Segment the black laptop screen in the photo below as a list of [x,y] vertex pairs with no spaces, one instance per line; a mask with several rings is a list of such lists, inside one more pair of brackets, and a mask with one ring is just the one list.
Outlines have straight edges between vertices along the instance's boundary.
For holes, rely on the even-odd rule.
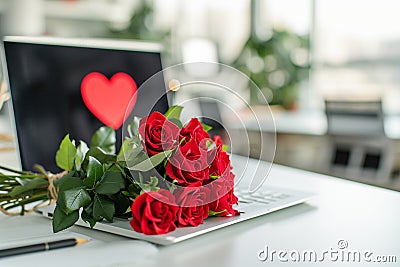
[[[129,94],[136,90],[147,79],[162,69],[159,52],[150,52],[55,45],[50,45],[5,41],[4,46],[15,119],[22,166],[25,169],[32,170],[34,164],[38,163],[44,166],[50,171],[54,172],[58,171],[54,158],[60,142],[68,132],[73,139],[81,139],[90,144],[90,139],[94,132],[102,125],[108,125],[117,130],[117,148],[121,143],[121,131],[122,125],[121,110],[118,111],[119,103],[131,98]],[[164,113],[168,107],[165,89],[164,81],[160,78],[149,91],[138,90],[136,104],[133,110],[133,115],[144,116],[154,109]],[[111,103],[111,107],[104,107]]]

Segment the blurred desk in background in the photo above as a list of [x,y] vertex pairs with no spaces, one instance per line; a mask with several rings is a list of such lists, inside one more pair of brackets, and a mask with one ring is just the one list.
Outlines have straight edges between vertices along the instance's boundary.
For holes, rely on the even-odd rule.
[[[313,135],[317,136],[322,135],[326,135],[328,131],[328,126],[325,113],[321,111],[294,111],[296,112],[288,111],[273,111],[274,120],[277,134],[292,134]],[[385,134],[388,138],[396,140],[396,139],[400,139],[400,114],[396,115],[385,115],[384,120],[384,126]],[[260,121],[259,123],[263,132],[272,132],[273,127],[270,121]],[[258,125],[256,121],[252,120],[244,121],[247,130],[259,130]],[[254,110],[257,114],[257,109]]]
[[[354,152],[346,151],[348,159],[341,165],[334,162],[340,152],[333,145],[332,136],[328,134],[328,125],[326,116],[324,112],[305,112],[273,111],[276,130],[277,147],[274,162],[284,165],[326,174],[392,189],[400,190],[400,115],[384,116],[384,135],[380,137],[361,136],[343,137],[344,148],[353,147]],[[257,121],[253,119],[245,120],[244,124],[249,135],[250,147],[250,156],[259,158],[260,152],[260,139],[267,144],[273,142],[274,126],[271,121]],[[237,140],[243,139],[243,130],[234,123],[228,123],[232,128],[230,129],[231,137],[236,146],[241,143]],[[243,149],[237,148],[237,151],[246,151],[245,146]],[[366,147],[361,146],[354,143],[364,143]],[[374,164],[369,164],[371,157]],[[263,133],[260,138],[260,129]],[[350,169],[347,165],[353,165]],[[256,113],[259,111],[254,109]]]

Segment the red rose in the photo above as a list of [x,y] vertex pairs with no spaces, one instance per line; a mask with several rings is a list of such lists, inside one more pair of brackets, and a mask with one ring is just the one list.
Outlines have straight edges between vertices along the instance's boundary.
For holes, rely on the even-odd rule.
[[150,235],[155,234],[164,234],[172,231],[176,229],[175,223],[177,216],[178,206],[166,203],[175,203],[175,197],[167,190],[161,189],[156,192],[146,192],[137,197],[134,201],[131,208],[133,217],[130,223],[133,229],[137,232]]
[[201,186],[204,180],[209,179],[209,166],[207,162],[207,151],[203,151],[196,142],[193,140],[179,147],[179,148],[176,154],[175,154],[167,161],[166,168],[166,172],[169,177],[173,180],[177,181],[179,185],[184,186],[190,186],[192,187]]
[[183,143],[189,142],[193,140],[198,144],[199,144],[203,143],[201,142],[203,141],[205,145],[205,141],[202,140],[207,140],[211,138],[209,135],[204,129],[200,122],[197,118],[192,118],[189,122],[185,127],[181,129],[180,133],[180,137],[181,141],[184,137],[184,139]]
[[210,192],[207,188],[180,187],[174,191],[174,195],[176,196],[177,204],[179,207],[177,215],[178,218],[177,223],[177,227],[193,226],[197,226],[203,223],[203,220],[207,218],[209,214],[209,209],[207,204]]
[[219,176],[217,177],[227,174],[231,171],[232,168],[230,164],[230,160],[229,156],[226,152],[222,150],[222,144],[218,145],[218,139],[217,142],[214,138],[214,141],[217,145],[216,151],[213,155],[213,160],[211,164],[210,171],[210,175],[213,176]]
[[234,186],[234,174],[230,172],[230,173],[219,178],[211,183],[212,193],[212,199],[217,199],[209,204],[209,210],[216,212],[221,212],[216,215],[218,216],[239,215],[239,211],[235,210],[233,207],[234,204],[237,204],[238,198],[234,194],[233,188]]
[[165,116],[158,112],[154,112],[147,117],[141,118],[139,126],[139,132],[144,141],[144,146],[149,156],[157,154],[161,152],[175,148],[179,144],[178,140],[180,128],[176,125],[167,119]]
[[217,135],[213,137],[213,141],[215,142],[217,147],[222,146],[223,146],[223,144],[222,140],[220,136]]

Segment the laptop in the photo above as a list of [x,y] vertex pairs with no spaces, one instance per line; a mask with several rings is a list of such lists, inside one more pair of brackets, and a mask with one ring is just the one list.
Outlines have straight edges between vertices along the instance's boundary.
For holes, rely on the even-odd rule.
[[[5,37],[3,45],[13,109],[18,147],[22,168],[30,171],[35,163],[43,164],[49,171],[58,172],[57,167],[54,162],[54,155],[63,136],[68,132],[75,139],[90,141],[90,137],[99,126],[103,125],[108,121],[91,110],[81,95],[81,88],[83,81],[92,75],[103,75],[109,79],[117,74],[133,80],[137,88],[154,74],[162,70],[161,57],[161,48],[158,44],[127,41],[92,40],[53,38]],[[310,198],[313,194],[280,188],[274,188],[264,185],[256,193],[249,194],[247,187],[243,186],[234,189],[239,199],[237,209],[241,212],[240,216],[207,218],[201,226],[180,228],[163,235],[145,235],[134,231],[131,227],[128,219],[116,218],[113,223],[100,222],[95,225],[94,229],[131,238],[139,239],[162,245],[172,244],[275,211],[301,203]],[[133,114],[141,117],[152,111],[166,112],[168,105],[168,98],[165,94],[166,90],[165,82],[160,75],[151,90],[139,91]],[[232,161],[236,171],[241,168],[248,159],[233,154]],[[37,212],[46,217],[53,218],[54,205],[38,208]],[[121,142],[122,134],[120,124],[112,125],[117,130],[118,146]],[[242,175],[250,177],[257,174],[251,171],[243,171]],[[89,227],[84,221],[78,220],[77,225]]]
[[[162,47],[156,43],[122,41],[69,39],[45,37],[5,37],[3,42],[5,59],[10,89],[20,156],[22,169],[32,170],[35,163],[43,165],[50,171],[55,173],[59,171],[55,163],[54,156],[58,148],[60,140],[69,132],[72,139],[82,140],[90,144],[90,138],[99,127],[106,124],[117,130],[117,147],[121,145],[122,133],[122,121],[125,114],[125,107],[118,112],[113,110],[108,114],[100,114],[101,102],[93,103],[85,101],[83,88],[86,81],[87,95],[91,93],[90,83],[97,87],[96,80],[108,79],[112,82],[126,84],[131,91],[135,91],[150,77],[162,70],[161,57]],[[137,102],[141,104],[135,106],[131,114],[142,117],[153,111],[167,112],[168,104],[164,82],[161,78],[153,80],[155,90],[145,91],[137,90]],[[115,102],[121,100],[112,98],[112,102]],[[115,118],[118,123],[110,123]]]

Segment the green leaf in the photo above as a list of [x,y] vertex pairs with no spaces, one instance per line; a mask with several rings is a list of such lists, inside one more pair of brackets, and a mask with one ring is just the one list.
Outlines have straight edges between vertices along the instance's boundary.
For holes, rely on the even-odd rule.
[[82,163],[84,170],[88,163],[89,156],[91,156],[95,158],[102,163],[112,163],[116,161],[116,156],[117,155],[108,153],[101,148],[99,147],[91,147],[86,154],[85,162],[83,164]]
[[127,191],[122,191],[121,193],[126,196],[129,197],[135,198],[140,195],[141,190],[140,186],[136,183],[132,184],[130,184],[127,189]]
[[81,166],[89,149],[87,145],[84,141],[80,141],[80,144],[78,145],[76,154],[75,159],[75,167],[78,172],[81,168]]
[[93,188],[103,175],[103,168],[101,163],[95,158],[91,156],[89,156],[89,161],[87,169],[87,177],[83,182],[84,185],[90,188]]
[[173,118],[169,118],[169,122],[170,121],[179,127],[179,128],[183,128],[183,125],[181,121],[177,119]]
[[[24,182],[24,185],[14,187],[10,193],[9,192],[9,196],[14,197],[30,191],[34,189],[42,187],[42,188],[46,188],[48,185],[48,180],[47,180],[43,178],[34,178],[34,179],[27,181],[29,182]],[[27,179],[20,179],[23,180],[29,180]]]
[[[178,186],[174,183],[166,183],[166,185],[168,189],[170,192],[174,192],[177,188]],[[174,181],[176,181],[175,179]]]
[[128,125],[127,130],[130,137],[137,136],[139,135],[138,129],[140,124],[140,118],[135,116],[134,115],[132,122]]
[[33,168],[42,174],[46,176],[48,175],[48,173],[43,166],[42,166],[38,164],[34,164]]
[[115,194],[125,187],[125,180],[123,176],[120,172],[112,171],[106,171],[98,184],[95,189],[95,193],[96,192],[100,194]]
[[205,131],[207,132],[211,130],[212,130],[213,127],[208,125],[204,123],[201,123],[202,126]]
[[57,187],[61,184],[68,179],[72,177],[74,177],[75,173],[76,172],[72,171],[70,172],[69,172],[60,178],[61,179],[55,180],[53,182],[54,186],[58,186]]
[[226,209],[224,209],[224,210],[216,212],[216,211],[209,210],[209,216],[215,216],[221,213],[226,212]]
[[134,145],[125,155],[126,158],[129,159],[133,159],[139,156],[140,153],[143,152],[147,154],[144,149],[141,145],[139,146]]
[[117,162],[125,161],[125,152],[129,150],[132,145],[129,138],[126,138],[123,142],[121,146],[120,150],[117,156]]
[[67,176],[68,174],[60,179],[62,179],[58,185],[59,189],[59,193],[74,188],[79,187],[83,185],[82,180],[82,179],[77,177]]
[[91,146],[93,147],[97,146],[101,148],[105,151],[111,153],[115,153],[115,149],[116,137],[115,131],[111,128],[106,126],[102,126],[104,127],[99,128],[93,136],[91,140]]
[[65,203],[66,203],[65,195],[62,193],[70,189],[82,187],[83,185],[81,178],[74,177],[68,176],[64,176],[59,184],[59,189],[57,201],[57,206],[66,214],[70,213],[69,212],[69,211],[66,207]]
[[73,169],[74,165],[74,161],[76,154],[76,148],[74,144],[70,141],[69,134],[67,134],[62,141],[57,152],[56,153],[56,165],[62,169],[70,171]]
[[75,211],[69,214],[64,213],[60,207],[56,206],[55,211],[54,209],[52,224],[53,228],[53,232],[56,233],[72,226],[76,223],[79,218],[79,214],[78,210]]
[[111,199],[115,204],[115,212],[116,216],[119,216],[127,213],[132,203],[130,199],[126,196],[121,193],[119,194],[117,194],[109,196]]
[[158,186],[158,181],[157,177],[153,176],[151,176],[149,181],[145,183],[144,184],[141,180],[140,184],[139,184],[142,189],[142,192],[158,191],[161,188],[159,187]]
[[93,218],[91,214],[89,213],[84,209],[83,211],[82,209],[81,217],[83,221],[89,224],[90,228],[92,228],[93,230],[93,228],[97,222],[97,220]]
[[228,149],[228,145],[224,144],[222,145],[222,149],[225,153]]
[[102,219],[103,218],[95,219],[93,215],[93,210],[94,202],[87,206],[82,209],[81,218],[87,223],[89,223],[90,227],[93,228],[97,222],[101,221]]
[[105,196],[96,194],[94,198],[93,215],[94,218],[97,219],[105,218],[107,221],[112,222],[114,217],[115,209],[114,203],[108,198]]
[[64,204],[66,209],[66,213],[69,214],[76,210],[77,210],[82,207],[90,204],[91,200],[91,198],[89,194],[84,188],[85,187],[77,187],[79,188],[75,188],[67,190],[62,192],[64,200]]
[[165,114],[165,117],[169,119],[175,119],[180,120],[180,116],[183,109],[183,107],[181,106],[171,106]]
[[139,140],[133,140],[136,138],[131,138],[132,143],[132,147],[128,148],[127,149],[124,154],[124,161],[126,161],[126,162],[123,167],[129,166],[133,166],[147,159],[149,157],[148,156]]
[[[26,183],[30,182],[32,180],[30,179],[26,179],[18,177],[15,178],[15,179],[19,184],[23,186],[27,184]],[[7,181],[11,178],[8,177],[4,180],[8,180]]]
[[145,172],[150,170],[159,165],[163,160],[171,155],[172,151],[173,150],[166,150],[168,151],[161,152],[152,156],[149,158],[147,158],[143,161],[133,166],[128,166],[128,169],[133,170]]
[[118,162],[125,161],[127,160],[125,159],[129,152],[134,149],[134,148],[138,146],[129,138],[125,139],[121,146],[120,151],[117,157],[117,160]]
[[148,155],[147,154],[144,150],[143,147],[137,147],[128,151],[125,156],[126,156],[126,165],[129,166],[134,166],[142,162],[147,159],[148,159]]
[[216,148],[216,143],[212,141],[207,140],[206,143],[207,148],[207,152],[211,151]]

